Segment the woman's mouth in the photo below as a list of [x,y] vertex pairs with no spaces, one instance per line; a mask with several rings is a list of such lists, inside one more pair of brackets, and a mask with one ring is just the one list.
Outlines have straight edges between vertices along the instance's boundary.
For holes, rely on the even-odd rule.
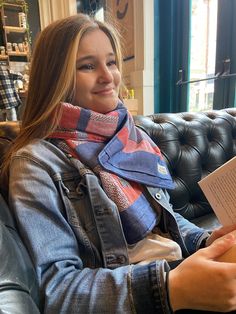
[[108,95],[112,95],[114,91],[113,88],[107,88],[99,90],[93,93],[99,95],[105,95],[103,96]]

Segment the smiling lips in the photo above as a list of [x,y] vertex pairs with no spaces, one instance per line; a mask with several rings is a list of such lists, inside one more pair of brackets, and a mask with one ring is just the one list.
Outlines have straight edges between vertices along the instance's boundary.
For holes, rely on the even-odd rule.
[[104,89],[99,90],[95,92],[94,93],[94,94],[101,95],[109,95],[113,94],[113,88],[106,88]]

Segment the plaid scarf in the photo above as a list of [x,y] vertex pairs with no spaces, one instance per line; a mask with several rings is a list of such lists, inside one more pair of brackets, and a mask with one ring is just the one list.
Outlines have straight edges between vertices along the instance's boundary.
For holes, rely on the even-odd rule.
[[57,139],[56,145],[64,151],[71,154],[91,169],[93,170],[100,179],[104,190],[110,199],[115,202],[118,208],[126,240],[129,244],[133,244],[144,238],[147,234],[156,225],[158,216],[144,195],[142,184],[156,187],[167,188],[173,188],[173,183],[159,149],[146,133],[135,126],[132,117],[120,101],[115,111],[106,114],[102,114],[66,103],[61,103],[62,109],[62,116],[57,129],[49,138]]

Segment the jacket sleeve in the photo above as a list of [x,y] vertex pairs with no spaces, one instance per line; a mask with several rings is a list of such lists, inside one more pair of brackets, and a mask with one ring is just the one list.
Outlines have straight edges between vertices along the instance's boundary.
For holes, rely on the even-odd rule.
[[163,313],[172,313],[169,305],[165,285],[165,273],[170,269],[166,261],[159,261],[146,265],[126,265],[113,270],[104,268],[87,268],[83,266],[78,243],[73,231],[63,215],[63,205],[49,170],[46,166],[44,167],[35,160],[18,156],[12,159],[10,172],[9,203],[15,215],[19,231],[32,259],[36,270],[39,283],[42,308],[43,313],[47,314],[70,313]]
[[186,219],[181,215],[179,213],[175,213],[175,217],[179,227],[181,235],[182,235],[184,242],[189,253],[192,254],[197,251],[209,236],[210,235],[208,231],[201,228],[192,223]]
[[195,225],[195,224],[191,222],[185,218],[180,214],[174,211],[174,210],[171,203],[170,202],[170,197],[167,191],[165,190],[164,192],[165,196],[177,223],[177,228],[178,228],[186,248],[189,254],[192,254],[198,250],[201,246],[202,242],[204,242],[209,236],[210,235],[208,231]]

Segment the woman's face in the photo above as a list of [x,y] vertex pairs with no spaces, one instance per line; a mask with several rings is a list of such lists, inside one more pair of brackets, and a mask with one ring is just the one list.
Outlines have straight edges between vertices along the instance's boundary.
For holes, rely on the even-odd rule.
[[106,34],[102,31],[98,29],[84,35],[81,40],[78,50],[76,66],[77,69],[76,74],[76,90],[73,104],[85,108],[101,113],[106,113],[115,109],[118,101],[118,96],[121,79],[121,75],[116,64],[116,57],[110,41]]

